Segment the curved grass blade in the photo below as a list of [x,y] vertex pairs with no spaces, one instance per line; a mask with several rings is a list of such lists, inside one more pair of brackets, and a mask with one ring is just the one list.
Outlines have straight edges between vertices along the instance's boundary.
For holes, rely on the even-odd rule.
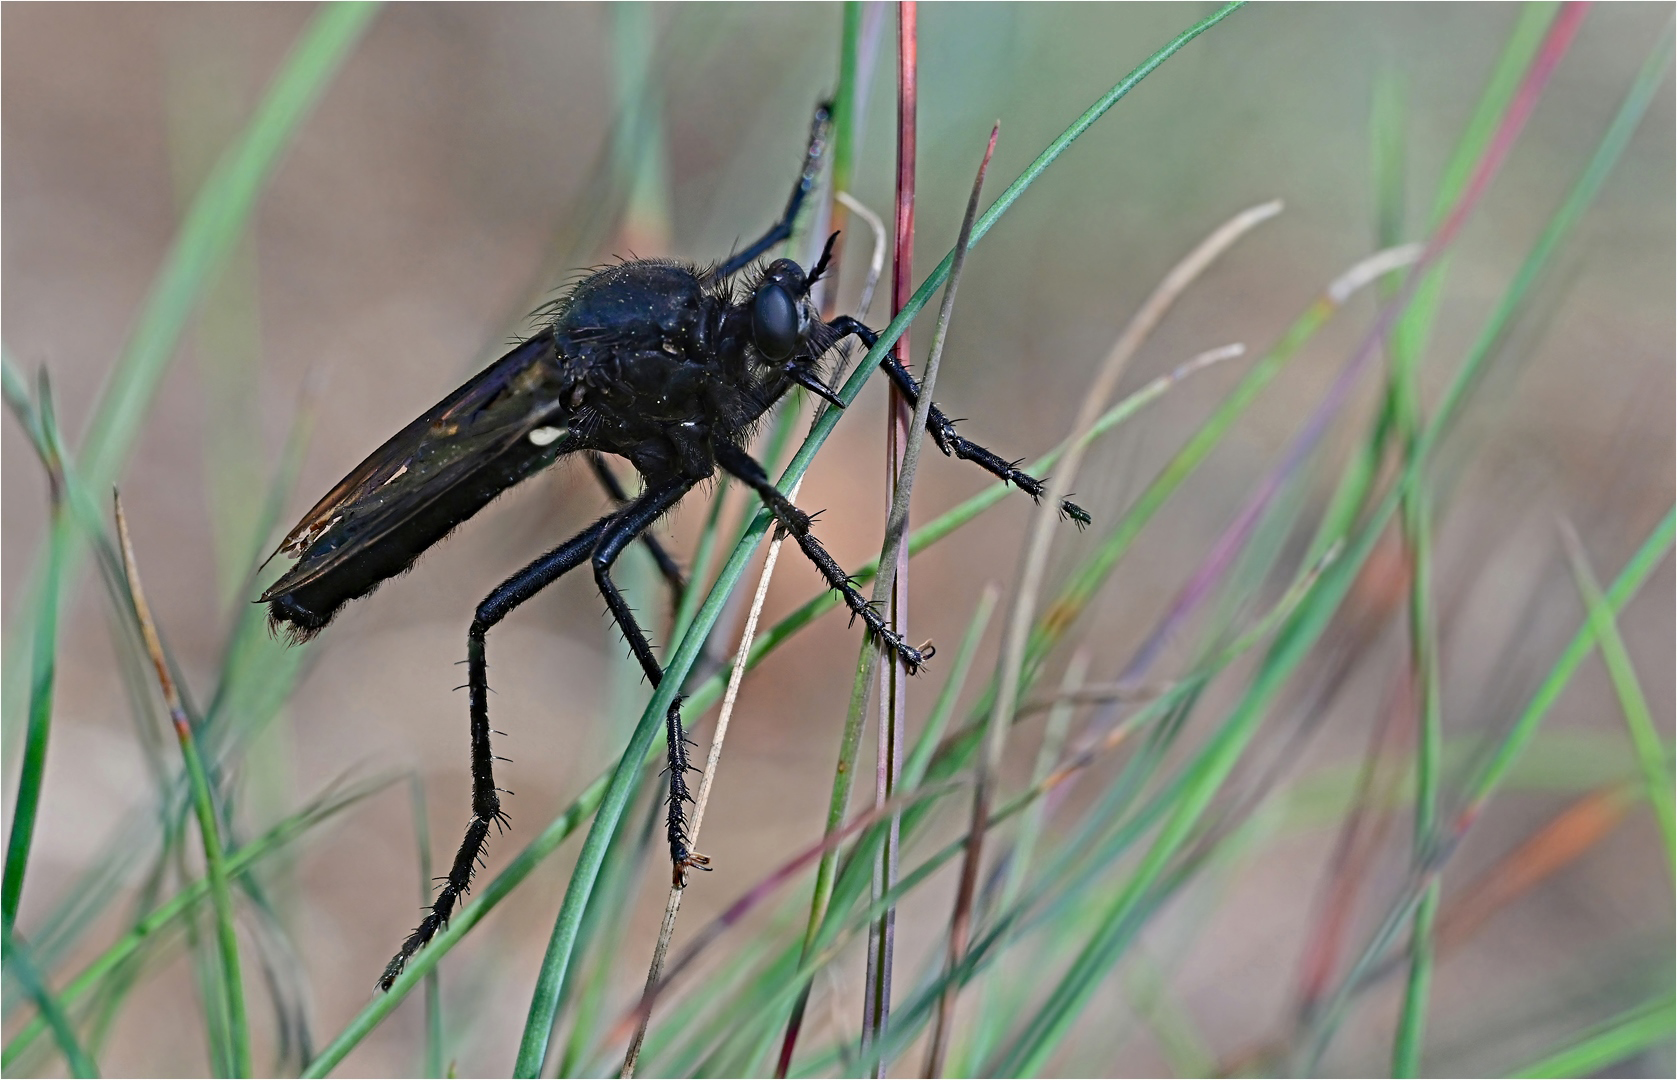
[[1673,999],[1670,995],[1630,1010],[1594,1029],[1574,1042],[1510,1074],[1520,1080],[1536,1080],[1597,1075],[1637,1054],[1662,1044],[1669,1045],[1677,1020]]
[[188,320],[206,286],[220,270],[245,229],[260,194],[301,126],[377,11],[377,3],[349,2],[323,6],[290,52],[243,132],[226,150],[194,198],[149,295],[135,329],[97,404],[78,458],[95,490],[115,481]]
[[602,773],[486,886],[476,891],[475,901],[461,908],[426,948],[417,952],[388,992],[376,995],[317,1056],[300,1074],[304,1078],[327,1076],[376,1026],[384,1020],[440,960],[596,811],[605,796],[610,776]]
[[[1256,730],[1273,697],[1322,632],[1371,551],[1396,502],[1416,481],[1428,442],[1424,438],[1402,479],[1341,564],[1324,575],[1312,599],[1289,626],[1232,715],[1229,726],[1200,753],[1190,771],[1191,793],[1181,801],[1076,961],[1002,1060],[998,1070],[1012,1075],[1040,1071],[1103,975],[1132,939],[1136,925],[1135,910],[1220,787]],[[1568,8],[1545,42],[1457,203],[1430,242],[1409,284],[1377,322],[1316,415],[1324,416],[1348,390],[1348,380],[1363,364],[1412,295],[1419,274],[1445,250],[1498,169],[1579,23],[1582,9]],[[1301,434],[1281,466],[1220,543],[1220,552],[1242,535],[1258,506],[1304,450],[1313,444],[1319,421],[1313,421]],[[1213,558],[1201,577],[1218,564]]]
[[[999,599],[999,588],[993,583],[986,587],[964,634],[942,691],[905,763],[899,782],[905,791],[919,788],[970,674],[977,650]],[[799,964],[806,962],[828,920],[838,862],[837,848],[824,853],[817,869],[810,912],[798,957]],[[827,824],[829,834],[842,826],[842,818],[848,802],[848,786],[840,797],[839,787],[852,773],[859,733],[859,723],[847,723]],[[806,980],[795,1001],[783,1036],[775,1076],[787,1076],[800,1033],[811,988]],[[884,839],[875,829],[861,837],[850,857],[854,866],[869,865],[876,858],[875,851]],[[858,717],[866,690],[865,663],[859,667],[857,689],[853,691],[851,717]],[[846,897],[841,909],[848,910],[855,897]]]
[[[601,805],[615,773],[598,776],[537,839],[531,842],[426,949],[419,952],[388,993],[366,1006],[302,1075],[324,1076],[388,1014],[424,973]],[[1239,8],[1239,3],[1228,4],[1176,39],[1120,83],[1049,146],[980,219],[974,227],[974,243],[1065,148],[1148,73],[1192,39]],[[670,665],[672,685],[691,667],[701,640],[714,624],[728,592],[743,572],[751,550],[768,530],[767,516],[760,513],[746,523],[741,538],[689,633],[683,636]],[[947,277],[947,259],[928,278],[840,392],[843,401],[854,401],[878,359],[894,343],[900,328],[920,310]],[[911,537],[911,551],[927,547],[1001,498],[1001,489],[964,505]],[[782,476],[781,485],[800,477],[838,419],[834,412],[819,419],[814,431]],[[1121,421],[1176,381],[1174,376],[1113,409],[1096,429],[1098,435]],[[721,693],[721,678],[689,698],[689,706],[713,703]],[[630,742],[649,761],[653,737]],[[656,696],[651,707],[663,708],[668,699]]]
[[[1081,440],[1085,445],[1107,435],[1190,376],[1217,363],[1243,355],[1241,346],[1230,346],[1206,352],[1153,379],[1107,411]],[[1015,488],[998,481],[910,533],[907,544],[910,555],[921,553],[979,517],[985,511],[1003,501]],[[804,603],[759,636],[748,655],[747,669],[754,668],[770,653],[811,622],[837,607],[841,600],[827,590]],[[702,710],[720,698],[724,679],[719,673],[698,686],[688,699],[689,707]],[[1052,467],[1074,443],[1065,442],[1024,467],[1027,472],[1039,475]],[[878,574],[877,558],[856,569],[852,576],[859,585],[873,581]]]
[[[1456,815],[1432,851],[1424,874],[1415,875],[1373,934],[1330,1001],[1323,1008],[1313,1030],[1306,1035],[1305,1061],[1316,1062],[1337,1029],[1352,996],[1360,989],[1402,927],[1411,918],[1432,878],[1510,772],[1592,647],[1595,635],[1586,619],[1499,744],[1489,763],[1468,783],[1466,807]],[[1604,594],[1607,605],[1616,616],[1669,553],[1677,536],[1677,507],[1672,508],[1649,535]],[[1397,491],[1385,501],[1375,520],[1383,523],[1395,508]]]
[[[952,987],[964,985],[995,956],[997,949],[1022,934],[1024,928],[1056,920],[1056,906],[1038,907],[1045,897],[1045,888],[1037,883],[1010,909],[998,915],[955,967],[918,989],[916,997],[900,1007],[888,1041],[845,1065],[850,1073],[905,1051],[930,1019],[932,1009]],[[1138,711],[1129,726],[1132,731],[1189,705],[1208,681],[1288,617],[1320,573],[1314,568],[1254,627],[1175,684],[1161,690],[1156,698]],[[994,813],[987,827],[992,828],[1033,806],[1123,740],[1115,736],[1104,743],[1072,757]],[[1181,780],[1169,784],[1115,841],[1098,851],[1092,863],[1103,864],[1115,859],[1154,825],[1180,795]],[[832,959],[836,949],[859,925],[855,918],[843,918],[849,906],[836,903],[820,940],[817,966]],[[904,891],[965,849],[967,840],[960,837],[918,866],[904,882]],[[1036,876],[1045,882],[1067,879],[1069,865],[1090,845],[1074,841],[1053,866]],[[850,881],[842,877],[835,896],[859,898],[866,887],[859,873]],[[1092,875],[1085,874],[1068,887],[1072,892],[1092,883]],[[860,845],[846,871],[855,871],[864,852]],[[1148,912],[1164,900],[1162,896],[1149,900]],[[823,1068],[825,1058],[799,1071]],[[1026,915],[1037,909],[1026,924]]]

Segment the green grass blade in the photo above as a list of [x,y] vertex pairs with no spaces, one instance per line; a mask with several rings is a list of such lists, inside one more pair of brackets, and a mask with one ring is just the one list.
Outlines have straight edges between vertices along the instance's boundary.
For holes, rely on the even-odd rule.
[[945,684],[904,764],[901,779],[904,790],[912,790],[922,785],[936,748],[940,745],[956,706],[969,678],[979,647],[999,599],[1000,591],[994,584],[989,584],[981,595],[951,664]]
[[[672,656],[664,679],[647,708],[609,784],[573,874],[538,977],[513,1074],[533,1078],[544,1059],[559,987],[571,958],[582,913],[597,876],[608,839],[622,813],[639,767],[655,741],[665,713],[697,655],[703,636],[709,633],[728,594],[743,574],[750,555],[767,530],[767,515],[756,514],[743,542],[734,551],[691,628]],[[971,244],[975,244],[1052,162],[1096,120],[1144,78],[1186,44],[1239,8],[1232,2],[1190,28],[1161,49],[1100,99],[1031,163],[974,225]],[[847,403],[854,401],[881,358],[948,277],[953,251],[934,270],[881,335],[838,395]],[[835,409],[821,417],[777,484],[784,491],[800,480],[840,417]]]
[[1519,1080],[1541,1080],[1598,1075],[1634,1055],[1663,1044],[1669,1046],[1673,1032],[1677,1027],[1677,1014],[1672,997],[1668,996],[1628,1011],[1604,1024],[1572,1043],[1510,1074]]
[[[214,559],[217,611],[224,615],[243,595],[246,550],[266,538],[251,538],[260,512],[267,453],[261,441],[250,434],[260,430],[261,404],[257,379],[262,365],[258,263],[254,235],[242,235],[201,297],[193,331],[197,381],[204,397],[201,463]],[[235,84],[241,76],[230,55],[218,52],[171,55],[165,78],[164,121],[177,213],[184,214],[222,149],[235,139],[247,111]],[[271,762],[257,758],[251,764],[271,769]]]
[[[583,963],[572,969],[577,985],[569,978],[556,1015],[556,1031],[564,1017],[567,996],[574,999],[574,1017],[569,1038],[559,1055],[554,1076],[574,1076],[595,1049],[598,1025],[615,977],[623,966],[620,962],[636,895],[642,885],[656,829],[661,821],[661,799],[648,799],[639,823],[626,814],[601,872],[600,883],[585,915],[582,937],[587,947]],[[648,780],[656,779],[656,768],[648,766]]]
[[27,993],[34,999],[46,1024],[52,1031],[67,1061],[72,1077],[94,1077],[99,1075],[95,1065],[80,1044],[57,998],[51,993],[31,959],[8,926],[0,935],[0,939],[4,952],[3,960],[9,974],[23,984]]
[[[969,676],[979,646],[999,598],[999,590],[992,584],[985,589],[964,634],[942,691],[905,762],[899,780],[900,789],[911,792],[920,786]],[[826,827],[828,835],[841,827],[848,802],[848,778],[853,777],[856,752],[860,742],[860,717],[867,690],[866,670],[871,653],[864,651],[853,688],[851,706],[841,746]],[[824,853],[818,865],[809,914],[799,952],[799,963],[804,963],[820,941],[831,910],[839,852],[836,848]],[[786,1072],[802,1025],[810,988],[807,984],[800,992],[785,1034],[777,1074]],[[865,832],[849,855],[852,867],[872,866],[885,839],[885,830],[878,826]],[[839,909],[848,910],[855,896],[846,895]],[[902,828],[905,840],[911,830]]]
[[[931,1007],[949,986],[966,984],[1008,943],[1019,939],[1028,926],[1059,923],[1066,902],[1043,904],[1051,882],[1071,882],[1063,888],[1068,895],[1098,884],[1098,869],[1111,865],[1177,805],[1188,788],[1187,774],[1170,782],[1106,843],[1092,835],[1072,838],[1057,859],[1036,874],[1031,886],[1011,908],[997,916],[970,949],[959,967],[918,988],[917,997],[897,1010],[891,1038],[861,1065],[902,1052],[917,1036],[918,1025],[928,1021]],[[1321,575],[1314,567],[1256,627],[1225,649],[1213,652],[1202,664],[1143,707],[1129,720],[1131,729],[1140,729],[1160,719],[1184,715],[1206,683],[1244,652],[1258,644],[1264,629],[1284,623]],[[991,827],[1033,806],[1057,781],[1047,779],[1042,786],[1023,793],[992,816]],[[1163,745],[1150,756],[1142,754],[1126,768],[1125,777],[1147,776],[1164,750]],[[1150,893],[1136,909],[1136,927],[1170,895],[1168,889]],[[1110,807],[1123,807],[1136,789],[1121,778],[1103,802]],[[926,874],[965,845],[961,839],[915,870],[916,875]],[[1078,861],[1087,861],[1089,869],[1076,870]],[[982,1073],[997,1073],[996,1067],[986,1066]]]
[[[953,1048],[947,1072],[955,1076],[972,1075],[977,1065],[988,1057],[1006,1027],[1008,1017],[1016,1014],[1020,1006],[1019,988],[993,984],[981,987],[967,1037]],[[1074,656],[1061,679],[1060,698],[1050,707],[1032,775],[1030,787],[1042,786],[1055,767],[1060,763],[1076,706],[1069,696],[1082,686],[1089,663],[1089,653],[1081,648]],[[998,908],[1004,911],[1016,906],[1032,868],[1032,861],[1047,824],[1048,801],[1039,799],[1026,810],[1010,850],[999,857],[998,864],[1007,866]]]
[[[925,551],[969,523],[1016,491],[1011,485],[998,481],[910,533],[907,544],[911,556]],[[1106,412],[1083,439],[1086,444],[1109,434],[1195,371],[1201,370],[1208,364],[1191,362],[1154,379]],[[760,634],[753,643],[748,658],[748,670],[813,621],[837,607],[841,601],[836,594],[825,590]],[[689,706],[698,711],[719,700],[725,684],[725,671],[704,681],[689,698]],[[1027,472],[1038,475],[1052,467],[1072,444],[1064,443],[1024,467]],[[878,558],[858,568],[852,575],[857,584],[869,583],[877,576]]]
[[1589,622],[1619,701],[1629,735],[1642,771],[1648,797],[1662,832],[1669,870],[1677,877],[1677,834],[1673,821],[1673,771],[1670,751],[1656,730],[1649,706],[1614,615],[1608,605],[1576,534],[1569,530],[1566,534],[1576,582],[1589,613]]
[[1370,124],[1371,137],[1371,160],[1374,195],[1375,223],[1374,235],[1376,248],[1383,249],[1400,245],[1405,239],[1408,150],[1406,133],[1408,114],[1402,81],[1393,71],[1385,70],[1376,78]]
[[[1561,5],[1546,0],[1525,5],[1470,119],[1447,164],[1435,193],[1428,229],[1436,229],[1465,189],[1475,166],[1489,146],[1499,122],[1512,101],[1522,77],[1536,55]],[[1441,259],[1422,280],[1409,307],[1394,328],[1393,341],[1400,363],[1416,361],[1424,351],[1435,318],[1448,268],[1448,257]]]
[[1433,934],[1440,892],[1439,883],[1435,880],[1425,891],[1415,910],[1411,928],[1410,965],[1393,1053],[1393,1077],[1418,1077],[1424,1038],[1425,1023],[1433,970]]
[[[1509,776],[1527,746],[1534,740],[1545,716],[1570,681],[1572,675],[1591,650],[1594,634],[1586,619],[1485,765],[1466,786],[1468,794],[1464,808],[1453,820],[1442,824],[1448,832],[1430,855],[1435,873],[1440,859],[1466,831],[1494,793]],[[1303,1042],[1306,1062],[1316,1062],[1337,1029],[1352,995],[1422,900],[1431,882],[1425,873],[1411,883],[1370,938],[1327,1005],[1321,1011],[1314,1030]],[[1666,515],[1623,568],[1604,596],[1615,616],[1640,589],[1670,549],[1677,534],[1677,507]],[[1395,506],[1395,498],[1390,495],[1373,520],[1383,524]]]
[[[949,986],[966,984],[993,958],[999,945],[1019,938],[1030,926],[1062,922],[1055,904],[1039,908],[1045,889],[1042,882],[1064,878],[1068,859],[1076,861],[1076,850],[1037,874],[1031,888],[1012,910],[999,914],[967,953],[960,966],[917,988],[916,997],[896,1010],[891,1036],[861,1061],[849,1063],[851,1073],[870,1067],[875,1061],[901,1054],[918,1036],[919,1028],[929,1020],[932,1008]],[[1191,705],[1202,686],[1234,656],[1224,651],[1139,710],[1133,722],[1139,727]],[[1118,843],[1097,854],[1097,862],[1111,862],[1155,824],[1181,796],[1185,785],[1180,778],[1168,786],[1137,815]],[[965,841],[958,838],[919,866],[902,880],[904,892],[964,849]],[[1053,780],[1041,787],[1023,793],[994,813],[988,826],[992,828],[1029,808],[1051,788]],[[836,944],[859,924],[855,916],[846,922],[834,924],[835,933],[823,937],[824,948],[816,965],[830,961]],[[1169,892],[1149,897],[1140,914],[1151,915]],[[1085,845],[1075,840],[1068,847],[1077,850]],[[1084,875],[1083,885],[1093,882],[1092,875]],[[1027,924],[1024,918],[1034,909],[1038,909]],[[984,1068],[981,1073],[994,1073],[994,1068]]]
[[[201,877],[136,922],[122,938],[115,942],[66,984],[59,998],[71,1007],[96,990],[109,976],[134,959],[147,946],[156,943],[171,926],[202,902],[209,892],[209,879]],[[270,828],[260,837],[240,847],[228,860],[227,869],[230,875],[241,875],[283,849],[302,834],[386,786],[390,780],[377,780],[352,788],[338,796],[325,796]],[[18,1032],[0,1054],[0,1068],[11,1068],[20,1056],[47,1027],[39,1017]]]
[[1467,355],[1439,403],[1423,440],[1428,455],[1445,435],[1470,390],[1476,384],[1485,363],[1548,265],[1556,250],[1594,200],[1606,178],[1610,175],[1665,79],[1672,61],[1673,31],[1668,23],[1586,166],[1515,275],[1498,306]]
[[42,790],[52,717],[59,608],[65,558],[72,539],[72,524],[60,496],[61,482],[56,477],[50,482],[53,491],[48,544],[48,559],[35,612],[36,621],[31,651],[29,706],[24,750],[6,851],[3,883],[0,887],[0,929],[9,934],[14,927],[32,845]]
[[[1475,162],[1482,156],[1500,118],[1558,9],[1558,3],[1542,2],[1526,4],[1468,123],[1451,154],[1435,193],[1428,225],[1435,228],[1465,186]],[[1345,537],[1372,492],[1395,417],[1396,396],[1389,390],[1379,418],[1364,446],[1346,467],[1308,556],[1309,562],[1338,537]],[[1385,243],[1386,230],[1396,229],[1401,219],[1403,153],[1400,106],[1395,88],[1385,81],[1378,86],[1374,119],[1378,229]],[[1448,267],[1447,254],[1426,273],[1394,328],[1389,340],[1393,370],[1408,370],[1418,365],[1432,326]]]
[[[664,678],[639,721],[618,764],[601,788],[593,819],[546,952],[520,1046],[514,1075],[536,1077],[543,1063],[563,981],[592,889],[619,821],[661,731],[664,715],[676,697],[676,689],[697,657],[703,641],[719,617],[734,584],[744,570],[757,541],[766,534],[770,519],[764,511],[752,517],[745,542],[736,548],[668,664]],[[446,933],[418,956],[422,957],[437,951]],[[468,912],[485,907],[489,890]],[[395,997],[401,988],[400,980],[385,997]],[[462,921],[458,915],[449,928],[450,932]]]
[[[324,5],[288,55],[241,135],[224,153],[190,206],[142,307],[123,352],[111,370],[93,411],[76,459],[89,491],[103,493],[116,482],[198,301],[224,265],[247,226],[258,197],[292,139],[377,9],[375,4],[353,2]],[[23,682],[19,650],[8,648],[3,659],[7,684]],[[82,548],[73,542],[61,569],[63,581],[75,582]],[[72,496],[78,522],[85,528],[100,518],[99,501],[88,507]],[[29,574],[28,598],[19,609],[32,612],[40,602],[40,570]],[[16,708],[11,695],[4,695],[7,722]]]
[[[1437,808],[1443,735],[1438,667],[1437,623],[1431,600],[1431,518],[1424,480],[1407,487],[1403,502],[1404,533],[1411,560],[1408,613],[1411,679],[1415,689],[1417,738],[1412,856],[1417,866],[1426,858],[1437,838]],[[1411,939],[1411,964],[1393,1050],[1393,1075],[1399,1077],[1418,1076],[1433,963],[1432,933],[1439,896],[1435,881],[1416,908]],[[1420,446],[1418,391],[1413,366],[1393,371],[1400,381],[1393,398],[1406,403],[1398,408],[1402,441],[1412,456]],[[1419,476],[1424,466],[1415,460],[1413,474]]]
[[391,1013],[436,964],[596,811],[607,792],[609,777],[603,774],[577,797],[486,886],[475,891],[475,901],[459,910],[431,943],[415,955],[390,989],[367,1004],[301,1073],[302,1078],[323,1077],[332,1071],[369,1033]]
[[[1449,264],[1443,258],[1427,272],[1393,331],[1389,408],[1415,482],[1407,488],[1403,502],[1404,534],[1412,562],[1408,614],[1417,717],[1416,793],[1413,845],[1417,862],[1425,858],[1436,837],[1439,756],[1442,741],[1435,620],[1431,604],[1430,515],[1425,481],[1420,479],[1423,429],[1418,368],[1435,318]],[[1529,67],[1538,54],[1559,5],[1542,3],[1526,5],[1434,194],[1430,227],[1437,228],[1463,193],[1477,163],[1484,156]],[[1425,890],[1415,910],[1411,932],[1409,972],[1393,1048],[1393,1075],[1401,1077],[1418,1076],[1433,966],[1432,932],[1440,892],[1435,880]],[[1372,469],[1361,474],[1364,491],[1373,478]],[[1378,445],[1365,458],[1378,461]]]
[[241,135],[224,153],[192,202],[143,308],[138,323],[95,408],[78,457],[91,487],[101,491],[116,479],[191,314],[203,292],[223,266],[246,227],[259,196],[289,145],[377,10],[377,4],[354,2],[323,5],[289,54]]
[[[1579,667],[1592,650],[1596,640],[1592,621],[1588,620],[1576,633],[1485,766],[1468,786],[1467,807],[1454,827],[1458,833],[1468,825],[1495,792]],[[1640,589],[1652,572],[1667,556],[1677,535],[1677,508],[1669,510],[1632,557],[1604,595],[1605,607],[1615,616]],[[1590,620],[1597,616],[1593,607]]]
[[[1403,536],[1411,564],[1408,601],[1409,663],[1416,711],[1416,791],[1412,847],[1414,861],[1419,864],[1435,840],[1442,730],[1438,661],[1437,622],[1432,603],[1432,524],[1431,497],[1419,456],[1424,428],[1419,373],[1419,347],[1415,339],[1404,340],[1404,327],[1413,308],[1413,302],[1391,337],[1394,342],[1387,395],[1388,411],[1395,421],[1398,439],[1415,480],[1405,490],[1402,507]],[[1411,932],[1411,963],[1393,1049],[1393,1076],[1414,1077],[1419,1071],[1433,966],[1432,932],[1440,893],[1435,881],[1417,907]],[[1434,266],[1422,286],[1441,287],[1443,266]],[[1417,325],[1423,335],[1431,319],[1430,311]],[[1439,218],[1449,203],[1440,201]]]
[[1139,928],[1138,913],[1148,893],[1187,838],[1251,740],[1275,695],[1321,634],[1378,540],[1381,522],[1365,529],[1353,548],[1320,576],[1299,610],[1294,613],[1240,702],[1186,770],[1183,788],[1151,846],[1102,917],[1098,929],[1059,984],[1027,1024],[1017,1041],[991,1071],[1009,1075],[1037,1074],[1089,1000],[1102,977]]

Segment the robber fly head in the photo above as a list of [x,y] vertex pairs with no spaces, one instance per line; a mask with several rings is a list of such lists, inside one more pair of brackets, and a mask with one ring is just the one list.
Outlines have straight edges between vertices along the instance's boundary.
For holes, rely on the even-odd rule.
[[759,363],[793,381],[812,388],[831,401],[832,395],[816,380],[814,368],[822,355],[831,347],[833,335],[823,322],[810,292],[827,269],[837,234],[833,234],[812,272],[806,273],[795,261],[780,258],[766,267],[736,311],[748,321],[750,341]]
[[752,344],[765,362],[778,365],[794,361],[812,325],[819,322],[819,314],[809,296],[809,282],[803,270],[793,260],[781,259],[769,265],[753,289],[747,302],[750,316],[750,333]]

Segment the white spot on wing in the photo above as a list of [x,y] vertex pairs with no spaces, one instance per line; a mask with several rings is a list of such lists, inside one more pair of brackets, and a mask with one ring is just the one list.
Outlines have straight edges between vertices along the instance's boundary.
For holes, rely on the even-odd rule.
[[560,427],[544,426],[531,431],[528,436],[529,441],[535,446],[544,447],[553,443],[566,434],[568,429]]

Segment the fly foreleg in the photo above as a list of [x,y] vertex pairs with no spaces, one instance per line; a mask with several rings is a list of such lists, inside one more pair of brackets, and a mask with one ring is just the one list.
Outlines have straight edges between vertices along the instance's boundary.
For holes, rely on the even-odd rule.
[[831,128],[832,102],[820,102],[813,115],[804,163],[781,217],[763,236],[725,261],[713,273],[717,279],[727,278],[748,266],[775,245],[787,239],[803,203],[818,182]]
[[[934,403],[928,412],[927,429],[945,455],[972,462],[1004,481],[1016,485],[1035,500],[1040,500],[1047,490],[1043,481],[1019,469],[1017,462],[1004,459],[990,450],[959,435],[954,423]],[[919,384],[895,354],[888,353],[879,362],[911,409],[918,406]],[[878,339],[878,335],[859,321],[848,316],[840,316],[826,325],[846,335],[854,334],[871,349]],[[1062,501],[1060,512],[1080,527],[1090,523],[1091,518],[1084,509],[1068,499]]]
[[854,616],[863,620],[870,634],[902,662],[909,673],[913,674],[935,652],[930,647],[915,649],[890,628],[883,616],[855,587],[850,577],[812,534],[810,516],[795,505],[776,488],[760,465],[744,451],[730,444],[719,442],[716,446],[718,465],[753,488],[763,500],[783,531],[791,536],[833,589],[839,592]]

